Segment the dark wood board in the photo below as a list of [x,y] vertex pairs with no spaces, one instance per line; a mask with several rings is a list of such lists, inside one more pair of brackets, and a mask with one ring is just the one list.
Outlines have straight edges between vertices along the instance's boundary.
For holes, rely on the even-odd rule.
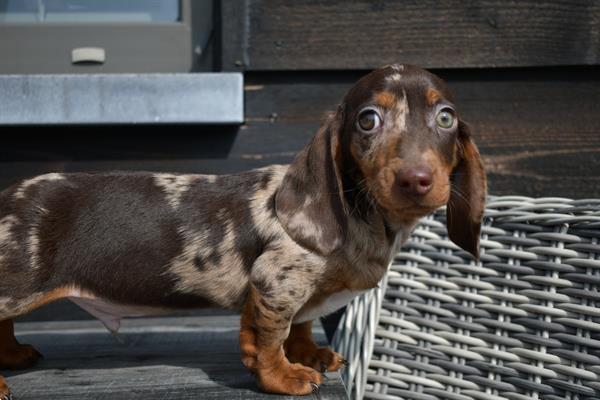
[[[248,73],[246,79],[246,124],[239,129],[191,126],[157,126],[39,128],[34,136],[29,136],[20,128],[4,128],[10,133],[0,150],[0,188],[21,178],[49,171],[144,170],[207,173],[228,173],[276,163],[288,163],[313,135],[326,111],[334,109],[346,91],[364,72]],[[495,194],[517,194],[533,196],[600,197],[600,119],[597,108],[600,103],[600,67],[583,68],[507,69],[493,70],[438,70],[455,94],[458,110],[473,126],[475,138],[483,154],[490,181],[490,193]]]
[[[16,324],[17,337],[21,341],[33,345],[46,356],[35,368],[23,371],[2,371],[15,394],[15,398],[21,400],[55,399],[66,400],[81,400],[107,398],[120,400],[141,399],[292,399],[297,397],[269,395],[259,392],[252,376],[241,364],[238,344],[239,316],[206,317],[196,317],[132,319],[125,321],[120,336],[124,343],[119,343],[96,321],[56,322],[31,322]],[[328,373],[329,380],[320,388],[320,399],[346,399],[346,395],[338,373]],[[325,339],[321,329],[316,334],[321,342]],[[305,398],[319,398],[314,395]]]
[[446,0],[441,1],[425,0],[396,1],[392,0],[327,1],[313,0],[259,0],[242,2],[231,0],[223,2],[222,24],[225,34],[223,40],[222,67],[227,70],[238,70],[241,62],[245,71],[284,70],[340,70],[367,69],[390,63],[402,62],[437,68],[597,65],[600,60],[600,2],[593,0],[564,1],[560,0],[488,0],[474,1]]
[[[448,83],[456,98],[457,107],[462,116],[472,124],[475,138],[481,150],[490,177],[490,192],[494,194],[518,194],[534,196],[600,197],[600,117],[596,109],[600,103],[600,71],[596,68],[484,70],[437,71]],[[260,73],[249,76],[246,81],[246,94],[248,127],[243,135],[255,135],[255,142],[271,143],[254,156],[262,159],[280,155],[284,149],[279,140],[264,140],[259,137],[282,138],[287,135],[288,150],[299,149],[316,128],[325,110],[333,110],[345,92],[360,75],[356,73],[306,73],[300,78],[298,73],[288,74],[294,81],[286,81],[283,74]],[[232,150],[241,148],[243,144],[253,141],[235,142]],[[250,157],[250,146],[245,146],[245,156]]]
[[222,0],[215,1],[217,14],[216,18],[219,26],[219,56],[215,59],[221,64],[226,61],[227,65],[218,65],[216,70],[239,71],[243,70],[244,66],[247,61],[243,50],[246,45],[247,38],[246,31],[247,23],[246,12],[248,0]]

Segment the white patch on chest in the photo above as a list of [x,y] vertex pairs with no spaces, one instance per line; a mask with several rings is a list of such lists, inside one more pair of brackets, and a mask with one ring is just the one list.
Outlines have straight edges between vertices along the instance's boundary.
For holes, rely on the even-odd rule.
[[346,305],[355,297],[365,292],[366,291],[356,291],[344,290],[333,294],[319,305],[310,309],[305,310],[295,316],[293,323],[301,323],[314,320],[315,319],[332,313]]

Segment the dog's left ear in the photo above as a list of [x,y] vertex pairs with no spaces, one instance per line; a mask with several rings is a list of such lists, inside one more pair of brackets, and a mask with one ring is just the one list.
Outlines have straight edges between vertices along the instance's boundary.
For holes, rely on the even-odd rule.
[[339,249],[344,244],[347,228],[347,216],[340,173],[341,167],[341,130],[344,106],[340,105],[336,113],[328,116],[312,140],[297,156],[289,168],[276,194],[275,201],[276,213],[286,232],[297,242],[309,249],[323,255],[327,255]]
[[448,231],[450,239],[459,246],[470,253],[477,259],[479,258],[479,238],[484,210],[487,190],[487,182],[479,152],[472,140],[469,125],[459,120],[459,128],[457,148],[458,162],[451,175],[451,192],[447,208],[447,219]]

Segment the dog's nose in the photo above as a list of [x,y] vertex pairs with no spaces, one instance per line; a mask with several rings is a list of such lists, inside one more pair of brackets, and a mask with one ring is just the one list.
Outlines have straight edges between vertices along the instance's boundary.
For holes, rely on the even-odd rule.
[[408,168],[398,172],[396,176],[396,184],[403,193],[415,196],[424,196],[431,190],[433,181],[432,172],[430,168],[425,166],[420,166],[418,167]]

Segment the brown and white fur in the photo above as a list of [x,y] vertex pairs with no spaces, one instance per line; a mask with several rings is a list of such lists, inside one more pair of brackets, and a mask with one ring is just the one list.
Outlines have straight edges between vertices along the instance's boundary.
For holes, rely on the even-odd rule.
[[[487,184],[479,155],[464,122],[459,118],[446,85],[437,76],[414,66],[390,65],[367,74],[351,88],[335,112],[328,115],[314,137],[289,166],[272,166],[236,174],[219,176],[152,173],[53,173],[25,180],[0,193],[0,368],[22,368],[32,366],[40,355],[32,347],[16,342],[11,319],[55,300],[68,297],[102,320],[110,330],[118,330],[120,317],[204,306],[218,306],[241,311],[240,343],[243,363],[256,375],[258,386],[268,392],[302,395],[309,393],[322,382],[321,370],[338,370],[345,362],[338,353],[316,346],[311,337],[311,320],[335,310],[356,295],[377,285],[397,247],[405,240],[418,219],[447,203],[449,235],[459,246],[476,256]],[[9,398],[9,389],[0,375],[0,399]],[[442,121],[453,126],[441,127],[438,122],[440,112],[451,113]]]

